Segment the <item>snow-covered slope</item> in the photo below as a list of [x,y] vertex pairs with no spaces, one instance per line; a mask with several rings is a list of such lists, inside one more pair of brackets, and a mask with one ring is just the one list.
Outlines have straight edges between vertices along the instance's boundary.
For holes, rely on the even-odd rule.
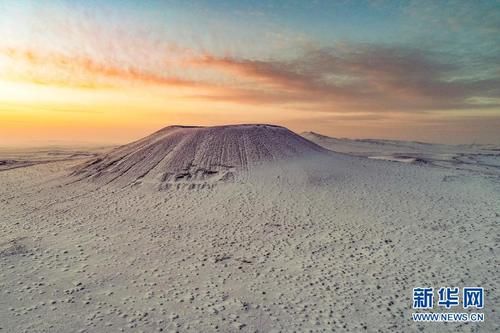
[[136,183],[143,182],[166,186],[173,183],[202,183],[233,179],[237,170],[246,170],[257,164],[264,162],[304,156],[311,154],[326,154],[327,150],[311,142],[283,127],[268,125],[230,125],[210,127],[178,126],[169,126],[147,137],[133,143],[118,148],[106,155],[91,161],[78,168],[74,174],[82,178],[89,178],[102,183],[118,182],[123,183]]

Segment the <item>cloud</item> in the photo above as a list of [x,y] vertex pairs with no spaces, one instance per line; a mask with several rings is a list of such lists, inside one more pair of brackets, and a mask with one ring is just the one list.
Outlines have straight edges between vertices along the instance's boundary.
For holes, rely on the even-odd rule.
[[112,60],[98,60],[90,56],[74,55],[53,52],[47,53],[32,50],[2,49],[0,54],[28,65],[28,73],[33,81],[47,84],[74,85],[82,87],[97,87],[118,81],[122,84],[131,84],[135,82],[163,87],[190,88],[189,98],[253,105],[285,105],[294,109],[325,111],[417,111],[498,108],[500,104],[500,77],[497,63],[485,60],[481,67],[488,69],[479,76],[472,70],[453,60],[451,56],[399,45],[357,44],[340,44],[332,48],[309,48],[304,50],[300,56],[290,59],[250,59],[227,56],[221,57],[206,53],[201,56],[183,49],[177,63],[171,61],[172,53],[153,70],[147,61],[133,65]]
[[[173,32],[168,32],[161,21],[147,20],[129,9],[81,7],[61,3],[48,6],[28,6],[29,10],[6,5],[6,20],[0,26],[6,37],[0,44],[0,68],[3,55],[17,64],[6,67],[11,76],[43,84],[97,89],[114,85],[139,84],[163,87],[186,88],[188,97],[210,101],[257,105],[281,105],[295,109],[323,111],[393,111],[416,112],[442,110],[498,108],[500,104],[500,59],[495,52],[479,55],[473,47],[467,59],[448,53],[439,53],[413,45],[392,44],[340,43],[332,47],[314,47],[312,42],[299,51],[297,44],[285,54],[253,52],[253,44],[238,56],[231,55],[219,56],[218,47],[203,47],[173,38]],[[422,18],[426,25],[445,24],[479,25],[490,36],[490,31],[498,31],[498,14],[489,7],[477,6],[467,3],[451,6],[436,5],[434,1],[409,2],[404,8],[408,18]],[[221,49],[231,49],[231,43],[225,41]],[[438,19],[444,13],[449,20]],[[282,30],[269,30],[268,33],[276,33]],[[6,32],[20,30],[16,35]],[[255,54],[269,54],[266,58]],[[442,49],[441,44],[432,49]],[[447,7],[456,9],[450,12]]]
[[[123,66],[116,64],[100,62],[90,57],[70,55],[66,55],[61,53],[46,53],[34,50],[22,50],[10,48],[0,49],[0,55],[6,56],[9,60],[19,64],[21,68],[17,69],[18,75],[22,77],[30,79],[34,82],[44,84],[86,87],[100,87],[99,83],[101,78],[118,80],[130,82],[136,81],[156,85],[165,85],[179,87],[189,87],[196,86],[197,82],[172,76],[165,76],[158,73],[152,73],[141,69],[137,67]],[[9,72],[16,72],[15,68],[11,68]]]
[[[230,74],[239,79],[254,81],[262,90],[246,91],[241,93],[242,100],[260,99],[264,102],[307,101],[318,104],[322,104],[321,108],[337,106],[356,109],[393,110],[437,110],[498,107],[500,96],[500,77],[494,63],[490,64],[490,76],[478,78],[474,73],[467,73],[467,68],[463,68],[456,63],[452,59],[411,47],[368,44],[339,45],[335,48],[319,48],[306,50],[300,57],[290,60],[262,60],[244,59],[206,55],[194,59],[190,62],[196,66],[213,68]],[[232,94],[231,99],[237,98]]]

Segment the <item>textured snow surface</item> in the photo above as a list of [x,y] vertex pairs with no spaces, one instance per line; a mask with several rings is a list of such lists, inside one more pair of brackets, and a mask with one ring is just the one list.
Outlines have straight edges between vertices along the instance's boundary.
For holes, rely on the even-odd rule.
[[[245,181],[225,182],[206,188],[173,187],[160,191],[143,186],[102,186],[85,180],[66,185],[68,170],[75,162],[65,161],[0,171],[0,332],[187,332],[191,333],[264,332],[499,332],[498,310],[500,278],[498,260],[498,240],[500,185],[498,177],[476,175],[465,171],[433,167],[427,164],[397,163],[343,155],[277,162],[249,170]],[[475,324],[412,323],[411,292],[417,286],[480,286],[485,288],[485,322]],[[449,311],[465,312],[460,305]]]
[[311,154],[326,154],[327,150],[282,127],[270,125],[230,125],[210,127],[178,126],[169,126],[147,137],[133,143],[118,148],[103,157],[92,160],[76,170],[75,175],[92,179],[105,184],[115,182],[127,184],[132,183],[136,184],[145,182],[167,187],[171,184],[205,184],[216,181],[232,180],[237,170],[245,170],[260,163],[296,157],[301,157]]

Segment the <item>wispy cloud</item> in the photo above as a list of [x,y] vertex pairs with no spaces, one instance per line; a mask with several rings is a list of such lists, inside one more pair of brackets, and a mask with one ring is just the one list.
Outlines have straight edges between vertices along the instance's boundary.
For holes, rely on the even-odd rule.
[[0,54],[26,65],[23,69],[34,82],[74,86],[93,87],[110,84],[110,80],[117,80],[122,84],[132,84],[136,82],[164,87],[192,88],[190,96],[194,98],[248,104],[292,104],[295,109],[326,111],[350,110],[391,111],[419,111],[494,108],[500,106],[500,77],[493,64],[488,76],[478,77],[464,69],[450,57],[404,46],[365,44],[341,44],[334,48],[310,48],[303,51],[302,55],[292,59],[247,59],[228,56],[220,57],[207,53],[200,55],[183,50],[177,57],[180,61],[172,62],[173,52],[155,69],[149,69],[151,64],[140,62],[133,66],[115,61],[98,60],[91,57],[39,52],[34,50],[20,50],[9,48],[0,50]]
[[61,53],[46,53],[33,50],[23,50],[9,48],[5,49],[0,49],[0,54],[15,62],[19,62],[21,68],[11,68],[10,73],[14,76],[23,77],[36,83],[45,84],[53,84],[66,86],[89,87],[99,87],[100,79],[111,79],[129,82],[139,81],[144,83],[156,85],[165,85],[179,87],[187,86],[189,87],[196,86],[197,82],[173,76],[165,76],[158,73],[154,73],[143,70],[138,67],[120,66],[116,64],[100,62],[97,60],[89,57],[65,55]]
[[500,76],[492,70],[492,76],[480,78],[471,77],[450,58],[442,57],[416,48],[369,44],[352,45],[339,45],[335,48],[320,48],[306,50],[301,57],[290,60],[258,60],[206,55],[192,60],[192,64],[202,67],[209,67],[226,72],[239,79],[252,80],[259,86],[269,88],[255,91],[250,94],[247,90],[240,95],[243,100],[253,99],[265,102],[300,101],[341,105],[347,108],[381,110],[436,110],[498,107],[500,96]]

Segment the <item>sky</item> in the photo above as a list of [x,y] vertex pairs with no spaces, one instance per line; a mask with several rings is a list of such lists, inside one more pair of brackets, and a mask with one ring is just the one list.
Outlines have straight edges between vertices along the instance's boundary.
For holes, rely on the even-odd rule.
[[171,124],[206,125],[249,123],[269,123],[283,125],[297,132],[312,131],[335,137],[396,139],[458,144],[465,143],[500,143],[500,1],[387,1],[381,0],[361,1],[347,0],[230,1],[216,0],[178,1],[78,0],[58,1],[0,0],[0,146],[62,144],[124,144]]

